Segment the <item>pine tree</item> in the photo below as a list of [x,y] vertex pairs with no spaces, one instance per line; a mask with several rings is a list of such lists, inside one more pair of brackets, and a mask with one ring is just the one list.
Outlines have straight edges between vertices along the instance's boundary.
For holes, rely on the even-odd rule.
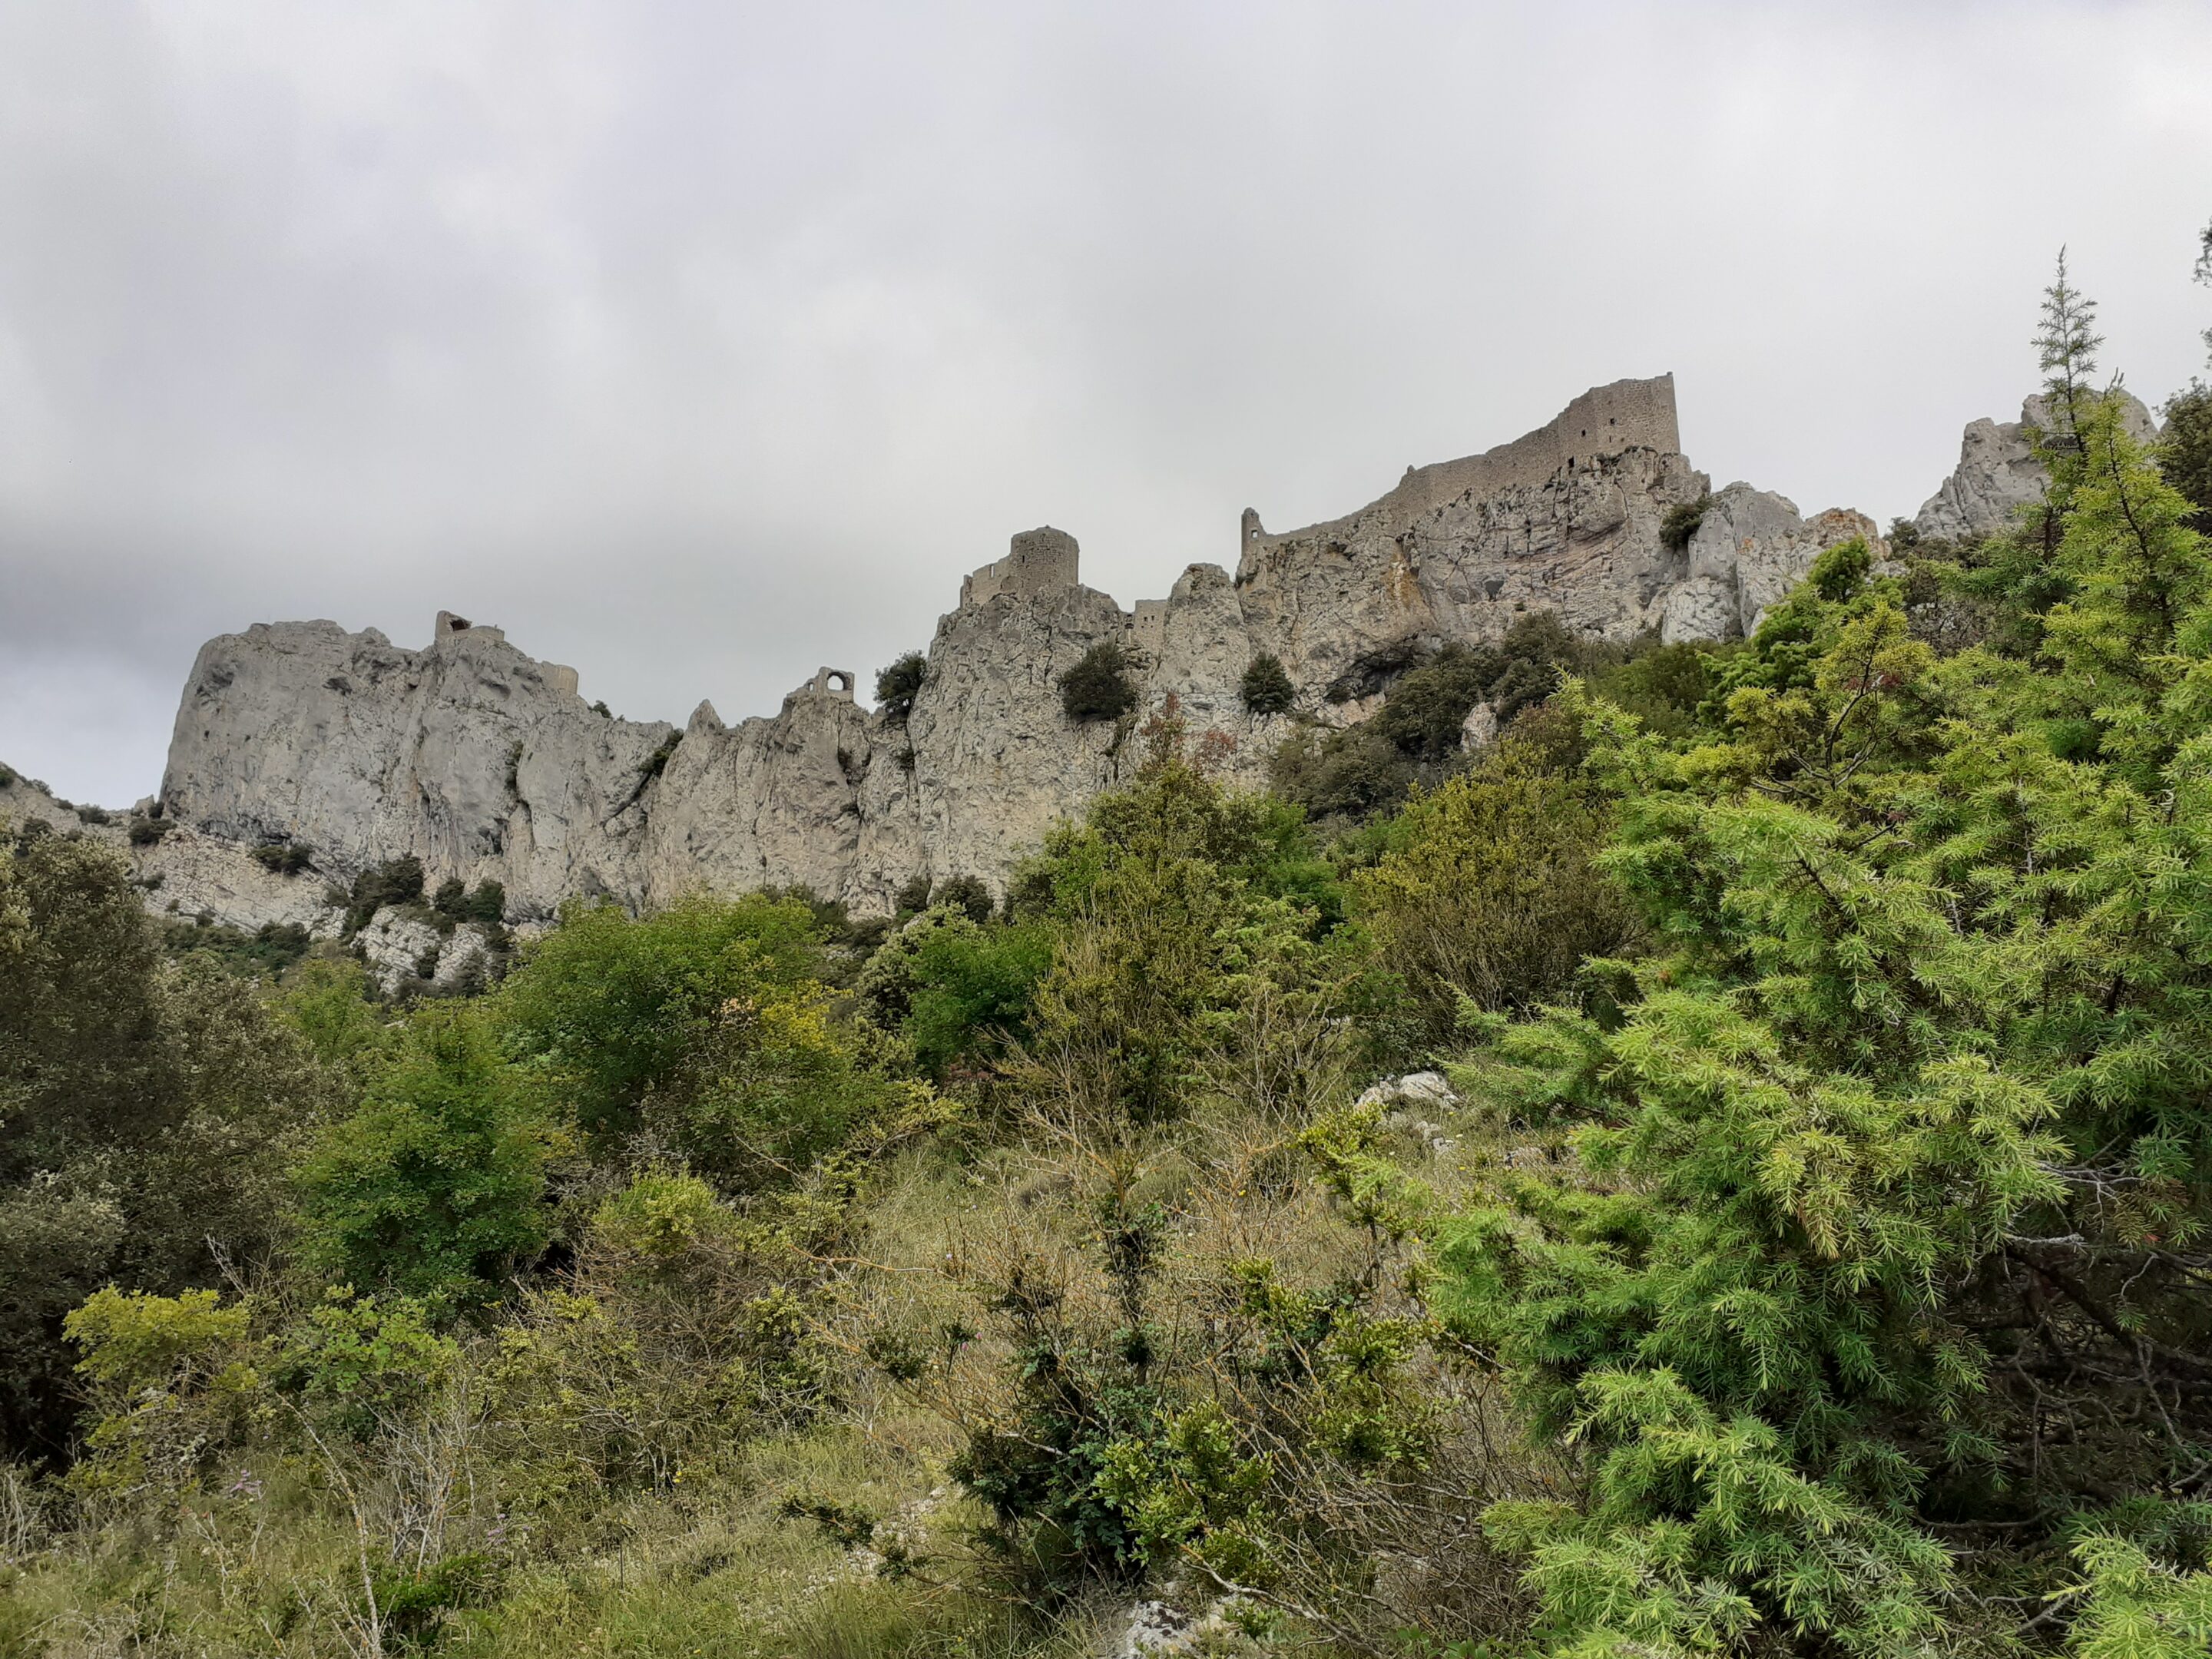
[[[2069,283],[2065,247],[2061,246],[2053,283],[2044,290],[2041,324],[2034,341],[2051,409],[2063,422],[2057,436],[2069,439],[2075,434],[2081,402],[2089,394],[2089,383],[2096,368],[2096,354],[2105,341],[2094,329],[2097,306]],[[2047,445],[2054,434],[2044,434]]]

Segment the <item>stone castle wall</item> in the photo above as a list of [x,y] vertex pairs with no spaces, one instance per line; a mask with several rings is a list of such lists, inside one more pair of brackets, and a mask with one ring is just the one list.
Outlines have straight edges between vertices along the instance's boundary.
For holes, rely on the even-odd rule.
[[1007,556],[979,568],[963,580],[961,604],[963,608],[984,605],[999,597],[1010,595],[1020,599],[1033,599],[1078,584],[1079,556],[1075,538],[1048,526],[1013,535]]

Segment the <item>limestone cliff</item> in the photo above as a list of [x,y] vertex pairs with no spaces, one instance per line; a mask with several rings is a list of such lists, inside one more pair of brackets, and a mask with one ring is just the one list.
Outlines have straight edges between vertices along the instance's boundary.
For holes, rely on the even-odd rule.
[[[1133,763],[1142,720],[1171,698],[1234,777],[1255,781],[1294,718],[1340,722],[1364,715],[1382,668],[1411,645],[1494,639],[1527,612],[1546,609],[1595,637],[1739,638],[1829,544],[1875,531],[1863,515],[1835,510],[1806,520],[1789,501],[1738,483],[1717,493],[1680,453],[1671,376],[1593,388],[1538,431],[1477,456],[1408,471],[1393,489],[1348,516],[1279,535],[1244,514],[1236,569],[1190,565],[1164,599],[1123,608],[1080,581],[1076,538],[1048,527],[1016,536],[1006,556],[971,573],[930,644],[925,682],[903,721],[860,706],[851,673],[824,669],[774,714],[727,725],[703,702],[684,728],[612,718],[583,702],[574,670],[532,660],[491,629],[441,613],[423,650],[323,622],[258,625],[204,647],[181,702],[161,799],[185,847],[301,842],[331,879],[411,853],[436,881],[502,881],[515,917],[541,916],[572,894],[648,906],[700,885],[726,890],[800,883],[863,914],[883,912],[913,876],[1003,878],[1024,849]],[[1143,706],[1131,720],[1078,724],[1061,710],[1060,678],[1090,648],[1113,641],[1138,661]],[[1256,719],[1243,708],[1238,681],[1259,653],[1279,656],[1298,690],[1294,715]],[[1685,545],[1662,534],[1669,512],[1705,501],[1704,517]],[[225,900],[250,923],[253,902]]]
[[[1958,466],[1915,516],[1914,529],[1924,538],[1967,539],[1992,534],[2014,525],[2021,510],[2041,500],[2048,477],[2034,453],[2034,434],[2058,425],[2045,398],[2038,394],[2024,400],[2020,422],[1999,423],[1986,418],[1972,421],[1965,429]],[[2122,393],[2122,422],[2138,441],[2148,442],[2156,437],[2156,423],[2149,410],[2131,394]]]

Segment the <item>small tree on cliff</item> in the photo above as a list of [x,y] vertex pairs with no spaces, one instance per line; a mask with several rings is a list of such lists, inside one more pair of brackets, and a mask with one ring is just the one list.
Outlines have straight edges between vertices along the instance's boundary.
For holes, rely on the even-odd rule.
[[876,686],[876,700],[881,711],[896,722],[903,726],[910,714],[915,699],[927,677],[927,661],[921,653],[908,651],[878,673]]
[[1069,719],[1080,723],[1118,719],[1134,711],[1139,697],[1132,674],[1137,665],[1131,653],[1117,641],[1109,641],[1092,647],[1060,679],[1063,708]]
[[1270,715],[1288,711],[1295,699],[1295,689],[1279,658],[1271,653],[1262,653],[1253,659],[1243,675],[1240,685],[1241,697],[1248,711],[1255,715]]

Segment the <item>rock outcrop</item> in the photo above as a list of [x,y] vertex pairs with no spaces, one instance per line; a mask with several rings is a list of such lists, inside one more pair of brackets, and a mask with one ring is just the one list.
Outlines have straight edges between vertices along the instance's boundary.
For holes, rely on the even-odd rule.
[[[1959,465],[1917,514],[1913,526],[1922,538],[1966,540],[1991,534],[2013,526],[2022,509],[2041,501],[2049,478],[2034,452],[2034,434],[2058,425],[2046,399],[2039,394],[2025,399],[2019,422],[1999,423],[1986,418],[1974,420],[1965,428]],[[2157,425],[2149,410],[2130,394],[2122,393],[2122,421],[2139,441],[2148,442],[2156,436]]]
[[1766,609],[1788,593],[1822,550],[1856,538],[1880,550],[1880,533],[1871,519],[1850,509],[1828,509],[1807,521],[1788,498],[1736,482],[1712,496],[1687,545],[1687,574],[1666,597],[1660,620],[1663,643],[1733,639],[1753,633]]
[[[1232,777],[1254,782],[1295,718],[1346,723],[1370,712],[1390,672],[1421,646],[1498,638],[1519,616],[1546,610],[1592,637],[1739,638],[1827,545],[1875,529],[1862,515],[1836,511],[1804,520],[1786,499],[1736,483],[1712,496],[1688,545],[1668,545],[1668,514],[1707,499],[1710,482],[1680,454],[1671,378],[1595,387],[1536,432],[1477,456],[1408,471],[1391,490],[1347,517],[1277,535],[1245,513],[1236,570],[1192,564],[1164,598],[1123,608],[1080,581],[1076,538],[1050,526],[1016,535],[1006,556],[971,573],[929,646],[926,679],[902,720],[860,704],[851,673],[825,668],[771,715],[728,724],[703,702],[684,727],[621,720],[583,702],[574,670],[532,659],[490,629],[443,613],[421,651],[325,622],[263,624],[212,641],[201,652],[179,712],[161,801],[185,848],[301,842],[334,881],[404,854],[420,858],[431,880],[501,881],[515,921],[541,918],[571,895],[650,906],[701,885],[726,891],[801,884],[862,914],[884,913],[909,878],[977,875],[995,884],[1053,823],[1126,774],[1142,751],[1142,724],[1173,702],[1194,736]],[[1075,721],[1061,708],[1060,678],[1090,649],[1117,642],[1135,665],[1138,712],[1120,720]],[[1297,691],[1292,714],[1255,717],[1243,708],[1239,681],[1261,652],[1279,658]],[[228,866],[191,879],[246,924],[256,906]],[[415,940],[392,942],[393,967]]]

